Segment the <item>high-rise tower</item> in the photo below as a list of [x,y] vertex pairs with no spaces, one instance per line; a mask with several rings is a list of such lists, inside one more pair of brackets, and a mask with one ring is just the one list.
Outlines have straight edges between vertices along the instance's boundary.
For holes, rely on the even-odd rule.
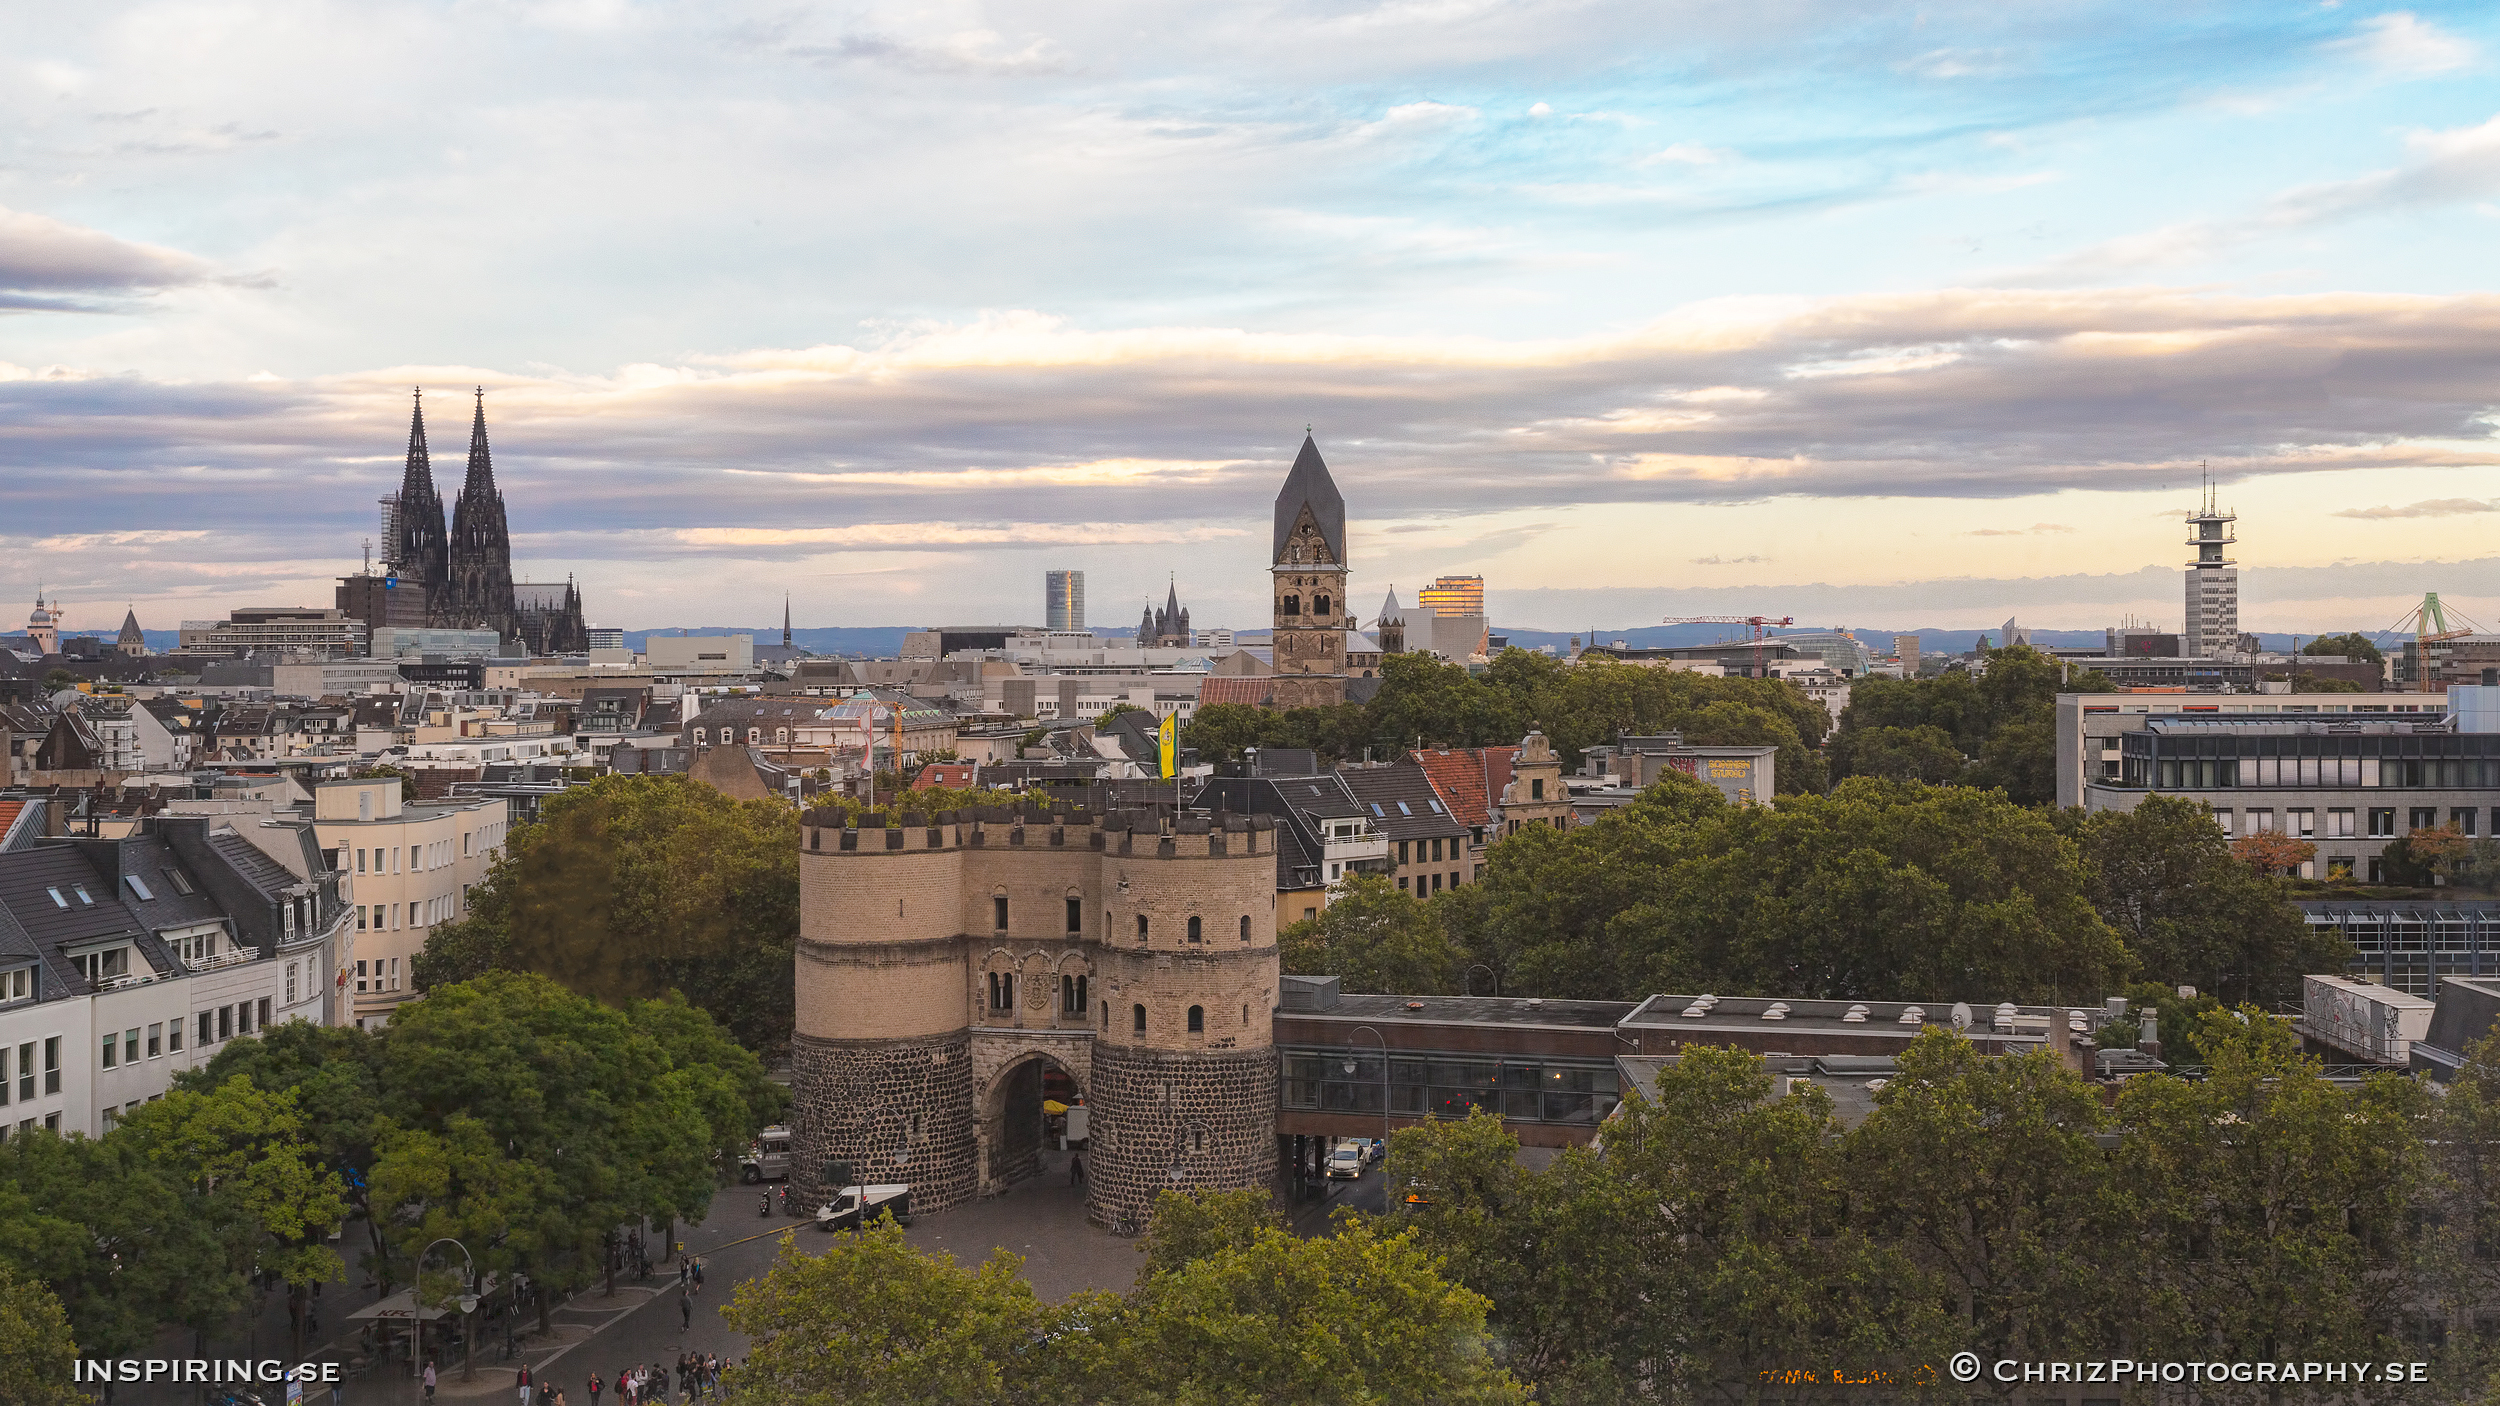
[[443,506],[434,485],[422,413],[422,388],[416,390],[402,486],[393,498],[385,500],[387,528],[384,538],[385,571],[398,582],[390,589],[415,592],[423,603],[422,617],[429,623],[440,620],[450,609],[448,544]]
[[1273,614],[1273,707],[1330,706],[1345,701],[1346,632],[1354,623],[1345,598],[1347,575],[1344,501],[1311,437],[1307,436],[1275,502],[1271,577]]
[[2204,481],[2199,510],[2187,519],[2192,531],[2187,543],[2197,550],[2197,558],[2186,566],[2185,617],[2181,640],[2182,653],[2191,658],[2212,656],[2235,647],[2238,635],[2236,562],[2224,552],[2236,539],[2230,528],[2237,516],[2217,509],[2214,485],[2209,478]]
[[479,388],[464,486],[454,508],[449,543],[449,623],[458,628],[493,629],[508,639],[516,633],[515,606],[505,505],[495,484],[483,411],[483,388]]
[[1045,611],[1046,629],[1053,632],[1082,632],[1085,628],[1084,573],[1080,570],[1051,570],[1046,572],[1046,592]]

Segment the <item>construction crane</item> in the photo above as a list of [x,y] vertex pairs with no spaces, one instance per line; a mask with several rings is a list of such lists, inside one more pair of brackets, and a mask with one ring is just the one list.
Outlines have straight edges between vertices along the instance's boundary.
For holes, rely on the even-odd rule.
[[2455,617],[2464,624],[2464,628],[2452,628],[2449,622],[2450,611],[2442,605],[2437,592],[2427,592],[2422,603],[2379,634],[2380,638],[2402,631],[2409,624],[2416,643],[2414,662],[2417,692],[2435,692],[2427,647],[2430,643],[2465,637],[2479,632],[2479,627],[2458,612]]
[[1773,618],[1762,616],[1699,616],[1695,617],[1665,617],[1663,624],[1697,624],[1704,623],[1748,626],[1752,649],[1753,661],[1751,677],[1764,677],[1762,653],[1765,627],[1785,627],[1794,624],[1792,617]]

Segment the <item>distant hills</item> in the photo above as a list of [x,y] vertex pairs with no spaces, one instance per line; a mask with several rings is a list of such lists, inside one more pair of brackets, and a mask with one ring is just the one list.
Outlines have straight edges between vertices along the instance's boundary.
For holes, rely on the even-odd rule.
[[[816,653],[892,657],[898,653],[905,635],[924,626],[800,628],[792,631],[794,644]],[[1691,645],[1745,637],[1742,627],[1707,625],[1651,625],[1612,630],[1600,626],[1595,637],[1601,645],[1621,640],[1629,646]],[[1940,629],[1886,630],[1858,627],[1851,632],[1879,653],[1889,653],[1894,634],[1916,634],[1926,654],[1957,654],[1971,650],[1982,633],[1997,643],[1998,630]],[[780,626],[757,628],[709,625],[625,631],[626,645],[639,651],[653,635],[751,633],[759,645],[779,644]],[[1496,627],[1491,632],[1503,635],[1515,646],[1530,648],[1550,645],[1561,651],[1579,632]],[[2102,630],[2031,630],[2035,644],[2091,648],[2104,642]],[[144,630],[149,649],[160,653],[171,652],[180,643],[178,630]],[[2268,649],[2290,649],[2294,637],[2284,633],[2261,632],[2258,637]],[[1096,627],[1096,634],[1125,639],[1135,631],[1117,627]],[[94,634],[111,640],[114,631],[72,631],[71,635]],[[1807,627],[1798,627],[1775,633],[1795,633]],[[1264,624],[1251,630],[1264,634]]]

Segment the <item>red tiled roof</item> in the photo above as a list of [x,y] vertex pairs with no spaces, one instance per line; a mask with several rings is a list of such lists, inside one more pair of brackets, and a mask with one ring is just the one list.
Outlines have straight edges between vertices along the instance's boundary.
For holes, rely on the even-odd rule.
[[0,837],[5,837],[27,804],[22,800],[0,800]]
[[958,788],[970,787],[976,783],[978,765],[974,763],[933,763],[923,768],[914,780],[911,789],[930,789],[939,787]]
[[1266,706],[1272,697],[1273,679],[1268,676],[1235,677],[1231,676],[1210,676],[1200,681],[1198,703],[1201,708],[1214,704],[1240,704],[1252,706]]
[[1468,827],[1492,825],[1494,807],[1508,784],[1519,748],[1513,746],[1496,748],[1413,750],[1408,755],[1420,766],[1453,819]]

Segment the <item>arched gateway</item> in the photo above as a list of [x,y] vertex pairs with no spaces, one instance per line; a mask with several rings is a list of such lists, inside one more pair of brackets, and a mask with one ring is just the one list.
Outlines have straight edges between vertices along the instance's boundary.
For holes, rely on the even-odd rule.
[[916,1209],[939,1210],[1034,1172],[1053,1125],[1048,1103],[1085,1108],[1088,1218],[1115,1229],[1137,1226],[1160,1188],[1266,1186],[1275,1175],[1276,1062],[1269,1035],[1278,985],[1274,898],[1275,837],[1269,817],[1091,813],[1037,806],[896,816],[888,828],[848,828],[840,811],[802,817],[792,1176],[803,1199],[821,1195],[828,1162],[847,1162],[860,1179],[911,1182]]

